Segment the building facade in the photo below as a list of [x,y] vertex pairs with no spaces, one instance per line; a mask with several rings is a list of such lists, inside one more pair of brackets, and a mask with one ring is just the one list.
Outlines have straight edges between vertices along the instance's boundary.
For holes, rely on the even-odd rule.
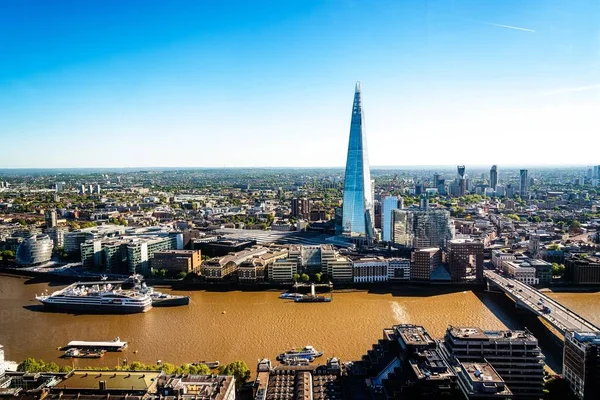
[[563,378],[568,382],[571,389],[575,395],[584,400],[600,399],[600,332],[576,332],[567,331],[565,334],[565,340],[563,350]]
[[347,237],[354,238],[360,238],[370,242],[374,237],[374,220],[373,199],[366,136],[362,106],[360,82],[356,84],[353,104],[344,183],[342,221],[342,234]]
[[387,196],[383,199],[382,212],[382,240],[386,242],[391,242],[393,236],[392,211],[401,208],[400,205],[399,200],[397,196]]
[[466,281],[468,276],[474,276],[479,281],[483,281],[483,273],[484,247],[483,243],[469,239],[453,239],[448,242],[448,263],[452,281],[457,282],[461,282]]
[[448,240],[454,239],[454,227],[451,221],[449,211],[441,209],[399,209],[392,211],[393,219],[392,237],[393,244],[397,246],[417,248],[436,247],[445,247]]

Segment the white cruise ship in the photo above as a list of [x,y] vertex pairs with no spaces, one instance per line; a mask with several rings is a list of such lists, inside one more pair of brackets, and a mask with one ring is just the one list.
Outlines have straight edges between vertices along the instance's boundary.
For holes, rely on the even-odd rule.
[[114,286],[109,282],[83,283],[77,282],[63,289],[48,295],[35,296],[45,307],[58,311],[82,313],[114,313],[118,314],[131,313],[138,313],[145,312],[152,308],[152,300],[149,295],[131,290],[124,290]]

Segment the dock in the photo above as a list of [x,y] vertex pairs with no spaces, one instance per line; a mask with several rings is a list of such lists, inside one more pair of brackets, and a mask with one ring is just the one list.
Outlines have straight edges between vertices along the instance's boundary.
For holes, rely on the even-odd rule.
[[115,352],[122,351],[127,348],[127,342],[121,341],[118,337],[114,340],[110,341],[72,341],[62,348],[65,349],[75,348],[82,349],[94,349],[110,351]]

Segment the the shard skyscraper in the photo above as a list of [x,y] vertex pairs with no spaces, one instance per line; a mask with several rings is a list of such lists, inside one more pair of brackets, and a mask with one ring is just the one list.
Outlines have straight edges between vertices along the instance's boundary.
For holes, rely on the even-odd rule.
[[342,216],[342,236],[365,239],[371,241],[374,237],[373,190],[372,192],[366,137],[362,107],[360,82],[356,83],[352,112],[344,186]]

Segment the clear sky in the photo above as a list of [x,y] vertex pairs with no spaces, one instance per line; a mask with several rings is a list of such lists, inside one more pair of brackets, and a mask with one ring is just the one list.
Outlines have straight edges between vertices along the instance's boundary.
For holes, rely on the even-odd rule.
[[243,1],[209,0],[182,1],[2,0],[0,4],[0,168],[18,167],[241,166],[344,166],[355,80],[361,80],[371,165],[494,164],[600,164],[600,0],[441,0],[341,1],[305,0]]

